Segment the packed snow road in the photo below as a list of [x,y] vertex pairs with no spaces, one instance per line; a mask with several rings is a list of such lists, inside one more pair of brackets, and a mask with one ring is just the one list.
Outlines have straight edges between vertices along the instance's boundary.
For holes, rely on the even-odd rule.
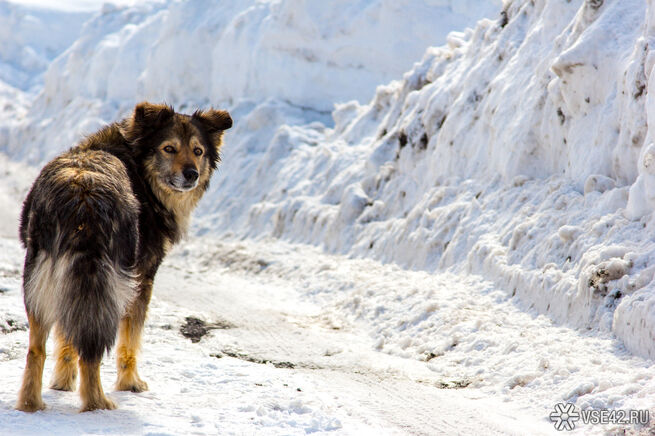
[[[141,357],[141,371],[151,390],[142,394],[111,392],[115,374],[113,355],[105,359],[102,372],[103,384],[120,409],[78,414],[78,393],[43,390],[48,409],[29,416],[12,409],[20,379],[27,342],[20,290],[21,249],[16,238],[0,238],[0,434],[72,434],[76,433],[167,434],[303,434],[308,433],[361,434],[557,434],[548,418],[555,404],[567,401],[599,407],[649,408],[648,397],[653,391],[653,372],[646,361],[629,356],[614,340],[554,326],[545,318],[522,310],[519,303],[478,278],[408,271],[375,262],[322,254],[318,249],[275,241],[222,241],[207,236],[189,239],[171,253],[158,275]],[[578,425],[577,431],[588,435],[625,428]],[[52,359],[46,360],[46,385],[52,369]]]

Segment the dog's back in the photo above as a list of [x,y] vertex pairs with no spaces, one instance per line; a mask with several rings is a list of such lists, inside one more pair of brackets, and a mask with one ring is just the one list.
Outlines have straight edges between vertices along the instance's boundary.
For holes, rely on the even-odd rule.
[[125,308],[133,295],[133,270],[138,239],[138,203],[130,187],[130,181],[123,163],[108,152],[73,149],[50,163],[42,170],[24,204],[20,233],[27,250],[24,275],[26,309],[44,329],[48,330],[55,323],[67,341],[73,345],[83,361],[99,361],[105,351],[113,345],[118,324]]

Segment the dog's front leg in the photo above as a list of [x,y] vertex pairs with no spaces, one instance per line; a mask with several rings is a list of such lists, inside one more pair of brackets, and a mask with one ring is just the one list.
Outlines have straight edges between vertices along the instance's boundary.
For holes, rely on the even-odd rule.
[[56,351],[55,349],[56,362],[51,387],[53,389],[67,391],[74,391],[77,375],[78,355],[72,344],[65,338],[58,325],[56,331]]
[[122,391],[142,392],[148,389],[148,385],[139,376],[137,370],[137,355],[140,348],[141,338],[143,328],[145,321],[148,306],[152,292],[152,279],[144,279],[139,286],[139,292],[137,297],[121,321],[119,327],[119,333],[117,351],[117,365],[118,375],[116,385],[116,389]]

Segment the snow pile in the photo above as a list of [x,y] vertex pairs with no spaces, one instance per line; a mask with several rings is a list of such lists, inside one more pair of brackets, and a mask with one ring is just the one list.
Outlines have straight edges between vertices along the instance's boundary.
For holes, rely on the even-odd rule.
[[491,278],[524,305],[574,326],[615,332],[634,353],[655,357],[655,328],[652,255],[655,245],[646,236],[652,227],[650,206],[642,197],[649,193],[650,137],[646,124],[648,53],[645,19],[652,10],[642,1],[508,1],[498,20],[482,20],[474,30],[449,35],[448,46],[428,49],[423,59],[403,79],[378,88],[375,98],[365,106],[355,102],[339,105],[333,114],[334,129],[317,123],[304,126],[281,126],[268,144],[260,142],[277,124],[266,114],[274,109],[264,104],[244,116],[230,136],[231,146],[212,201],[205,203],[204,213],[212,217],[205,230],[228,229],[238,236],[274,235],[296,242],[319,244],[330,251],[373,257],[417,269],[477,272]]
[[0,148],[4,148],[9,142],[11,128],[25,120],[32,95],[42,90],[43,76],[50,63],[77,39],[83,24],[91,16],[90,12],[62,9],[40,6],[29,6],[0,0],[0,109],[2,113],[0,120]]
[[[3,188],[0,192],[0,237],[11,238],[17,238],[20,212],[20,206],[38,172],[35,168],[19,163],[10,161],[6,156],[0,155],[0,177],[2,180]],[[15,177],[19,173],[22,177]]]
[[166,101],[181,109],[209,105],[232,105],[246,100],[258,103],[266,99],[275,99],[307,113],[306,119],[326,118],[335,101],[370,98],[376,85],[401,75],[422,53],[427,46],[443,41],[448,31],[470,25],[486,14],[497,13],[499,0],[470,0],[465,2],[451,0],[350,2],[346,0],[330,2],[308,2],[301,0],[267,1],[242,0],[227,2],[215,0],[196,2],[146,2],[127,8],[105,4],[99,14],[84,25],[81,36],[65,54],[52,63],[45,76],[45,89],[34,101],[23,127],[15,131],[4,150],[25,158],[25,143],[34,146],[26,156],[34,163],[47,159],[105,123],[124,115],[140,100]]
[[92,15],[88,12],[66,11],[42,7],[30,7],[3,1],[0,4],[0,68],[0,80],[14,87],[24,90],[36,90],[41,85],[42,75],[54,58],[71,45],[78,37],[83,24]]

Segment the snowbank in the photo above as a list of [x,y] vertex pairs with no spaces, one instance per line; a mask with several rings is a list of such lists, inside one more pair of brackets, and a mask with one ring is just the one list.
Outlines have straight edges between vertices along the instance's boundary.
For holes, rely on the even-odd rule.
[[15,156],[25,157],[25,145],[30,144],[29,160],[36,163],[47,159],[105,123],[124,115],[140,100],[164,100],[180,108],[210,105],[233,105],[246,100],[258,103],[273,98],[307,111],[306,120],[328,115],[334,102],[353,99],[369,100],[376,86],[405,72],[429,45],[442,43],[450,30],[470,25],[486,14],[497,14],[499,0],[469,0],[465,2],[450,0],[352,2],[345,0],[330,2],[309,2],[302,0],[266,1],[243,0],[231,1],[207,0],[189,2],[148,2],[129,7],[103,6],[101,13],[86,23],[79,38],[66,53],[51,64],[45,76],[45,88],[32,105],[28,119],[2,149]]
[[577,327],[614,331],[633,352],[655,358],[655,301],[652,254],[655,244],[646,236],[652,227],[652,205],[642,197],[650,195],[651,137],[647,125],[649,53],[646,42],[651,34],[643,20],[653,12],[644,1],[508,1],[498,20],[482,20],[474,30],[451,34],[445,47],[428,49],[422,61],[398,81],[379,87],[373,100],[365,106],[355,102],[339,105],[333,114],[334,129],[320,124],[278,127],[269,143],[262,143],[258,129],[275,129],[276,123],[266,124],[268,106],[261,106],[243,117],[232,134],[226,164],[203,211],[209,218],[204,230],[227,229],[239,236],[271,235],[298,242],[322,245],[328,251],[369,256],[415,269],[469,271],[492,278],[525,306]]
[[91,13],[78,11],[63,10],[41,7],[28,6],[2,1],[0,5],[0,69],[0,80],[12,86],[22,90],[37,89],[41,84],[42,75],[54,58],[60,54],[78,38],[83,23],[90,18]]

